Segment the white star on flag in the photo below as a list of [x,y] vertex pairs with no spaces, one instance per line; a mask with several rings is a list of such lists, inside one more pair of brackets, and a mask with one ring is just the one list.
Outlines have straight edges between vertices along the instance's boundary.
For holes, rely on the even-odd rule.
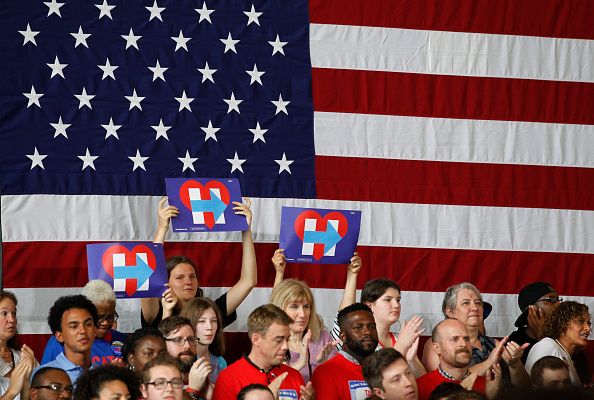
[[261,129],[259,122],[257,122],[256,126],[257,127],[253,129],[249,129],[252,134],[254,135],[253,142],[254,143],[258,140],[260,140],[265,143],[266,143],[264,136],[264,134],[269,130],[267,129]]
[[258,19],[263,13],[261,12],[256,12],[253,3],[250,11],[244,11],[244,14],[249,17],[248,18],[247,26],[248,26],[253,22],[260,26],[260,23]]
[[291,102],[289,101],[283,101],[282,94],[279,94],[279,100],[277,101],[270,101],[276,106],[276,110],[275,115],[282,111],[283,112],[287,115],[288,115],[288,112],[286,106]]
[[202,75],[202,82],[203,84],[206,80],[210,80],[212,83],[216,83],[214,81],[213,74],[218,71],[216,70],[218,69],[210,69],[208,63],[207,61],[204,68],[202,69],[198,68],[198,70]]
[[157,2],[158,1],[154,0],[153,6],[149,7],[147,6],[145,7],[150,13],[149,20],[150,22],[153,18],[157,18],[161,21],[163,21],[161,14],[165,9],[165,7],[158,7]]
[[233,159],[227,159],[227,160],[231,165],[231,173],[232,173],[236,170],[238,170],[243,173],[242,164],[246,162],[246,159],[239,159],[238,154],[236,151]]
[[205,138],[205,142],[210,138],[211,138],[218,142],[218,140],[216,136],[216,133],[221,129],[219,128],[214,128],[210,119],[207,127],[201,127],[201,131],[202,129],[206,134]]
[[180,30],[178,37],[170,37],[176,42],[176,46],[174,51],[176,51],[181,48],[182,48],[187,51],[188,51],[187,43],[192,39],[189,37],[187,38],[183,36],[182,30]]
[[155,141],[162,137],[169,141],[168,134],[167,136],[167,131],[172,127],[170,126],[166,126],[162,123],[164,122],[160,118],[159,125],[154,126],[150,126],[156,131],[156,136]]
[[254,62],[254,66],[252,71],[248,70],[245,72],[250,75],[251,79],[250,81],[250,85],[251,85],[256,82],[260,84],[260,85],[264,85],[263,84],[261,80],[261,76],[266,73],[263,71],[259,71],[257,70],[257,66]]
[[175,98],[179,103],[179,107],[178,112],[180,112],[184,109],[186,109],[191,112],[192,112],[190,105],[190,103],[196,98],[190,98],[186,96],[185,90],[184,90],[181,97],[175,97]]
[[86,40],[92,35],[90,34],[83,33],[82,26],[79,25],[79,29],[77,33],[70,33],[76,40],[75,44],[75,48],[82,44],[84,47],[89,48],[89,47]]
[[221,39],[219,40],[225,44],[224,54],[225,53],[230,50],[237,54],[237,52],[235,46],[241,40],[234,40],[232,37],[230,32],[229,31],[228,36],[226,39]]
[[234,110],[240,115],[239,104],[243,102],[243,100],[236,99],[233,92],[232,91],[231,98],[229,99],[223,99],[228,105],[228,109],[227,114]]
[[131,156],[127,157],[133,162],[133,167],[132,171],[134,171],[138,168],[142,168],[145,172],[146,170],[144,163],[150,157],[142,157],[140,153],[138,148],[135,156]]
[[52,73],[51,74],[50,79],[57,75],[59,75],[63,78],[65,78],[63,71],[63,69],[69,64],[61,64],[59,61],[58,57],[56,55],[54,63],[47,63],[47,66],[51,68],[52,69]]
[[41,32],[39,31],[32,31],[30,27],[29,22],[25,31],[20,31],[18,32],[24,36],[23,46],[27,44],[29,42],[37,46],[36,39],[35,41],[35,36]]
[[141,101],[145,99],[145,97],[138,96],[135,89],[134,88],[132,96],[125,96],[126,99],[130,102],[129,109],[130,110],[135,107],[142,111]]
[[276,40],[274,41],[270,41],[268,42],[273,48],[272,56],[278,52],[282,54],[283,55],[285,55],[283,47],[289,42],[284,42],[280,41],[279,35],[277,33]]
[[162,79],[165,83],[164,72],[166,71],[170,68],[166,67],[161,67],[159,63],[159,62],[158,58],[154,67],[149,67],[147,68],[153,72],[153,82],[157,79]]
[[95,166],[94,165],[94,161],[100,156],[92,156],[89,151],[88,147],[87,146],[85,155],[81,155],[77,156],[79,159],[83,161],[82,170],[85,170],[85,168],[90,167],[94,170],[96,170]]
[[205,2],[204,2],[201,9],[195,9],[195,10],[199,15],[199,23],[200,23],[204,20],[205,20],[212,24],[211,17],[210,19],[210,14],[216,10],[212,9],[208,9]]
[[107,0],[103,0],[103,2],[101,5],[95,4],[95,5],[100,11],[100,13],[98,19],[100,19],[106,15],[109,19],[113,20],[111,13],[111,9],[115,8],[115,5],[108,5]]
[[109,123],[106,125],[100,125],[106,130],[106,134],[105,139],[106,139],[111,136],[113,136],[117,139],[119,140],[119,136],[118,135],[117,130],[121,128],[122,125],[116,125],[113,123],[113,119],[110,117]]
[[55,0],[50,1],[52,2],[44,2],[44,3],[48,8],[48,12],[47,17],[48,17],[53,14],[54,14],[58,15],[61,19],[61,15],[60,8],[66,3],[59,3]]
[[83,106],[87,106],[89,109],[93,109],[92,108],[90,101],[92,99],[96,96],[87,94],[86,89],[84,86],[80,95],[75,95],[75,96],[79,101],[79,108],[80,110]]
[[127,49],[132,46],[133,47],[139,50],[138,43],[137,43],[140,38],[142,38],[142,36],[138,35],[134,35],[133,29],[131,27],[128,35],[121,35],[122,38],[126,40],[126,45],[125,49]]
[[287,171],[291,175],[291,171],[289,166],[295,161],[293,160],[287,160],[286,155],[283,151],[282,159],[278,160],[274,160],[279,166],[279,176],[283,171]]
[[39,99],[45,94],[41,93],[36,93],[35,89],[32,85],[31,90],[32,91],[28,93],[26,92],[22,93],[24,96],[28,98],[28,101],[27,108],[34,104],[40,108],[41,108],[40,102]]
[[45,169],[43,163],[43,158],[44,160],[47,156],[48,155],[43,155],[39,153],[37,148],[35,146],[34,153],[34,154],[29,155],[25,155],[32,161],[31,168],[29,169],[33,170],[33,168],[37,166],[43,169]]
[[189,152],[187,149],[185,156],[186,157],[178,157],[178,160],[182,162],[183,163],[183,167],[182,171],[183,173],[186,169],[190,169],[195,172],[195,168],[193,164],[199,158],[194,158],[190,157]]
[[72,125],[70,124],[64,124],[62,120],[61,115],[57,123],[50,123],[51,126],[55,129],[54,138],[55,138],[60,135],[62,135],[66,138],[68,138],[66,131],[66,129],[70,127]]
[[103,80],[108,77],[112,78],[114,81],[115,79],[114,71],[120,66],[114,65],[110,65],[110,63],[109,58],[106,58],[106,62],[105,65],[97,65],[103,72],[102,80]]

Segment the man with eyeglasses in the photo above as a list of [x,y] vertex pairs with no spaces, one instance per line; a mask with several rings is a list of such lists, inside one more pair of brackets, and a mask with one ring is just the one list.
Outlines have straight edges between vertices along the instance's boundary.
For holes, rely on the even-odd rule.
[[522,358],[522,363],[525,363],[529,352],[533,345],[539,341],[545,317],[563,300],[555,289],[548,282],[534,282],[521,289],[518,298],[518,306],[522,312],[515,321],[515,325],[518,329],[509,335],[509,340],[521,344],[528,343],[529,347],[525,349]]
[[[126,335],[113,329],[113,326],[116,322],[119,316],[115,310],[116,306],[116,297],[112,287],[107,282],[100,280],[90,280],[83,288],[81,294],[88,298],[96,306],[98,313],[98,320],[97,333],[91,349],[91,359],[93,365],[111,364],[116,358],[121,357],[121,348],[126,339]],[[64,349],[63,345],[53,336],[47,342],[42,358],[41,364],[45,364],[55,359]]]
[[73,389],[69,376],[62,369],[49,367],[45,367],[37,370],[33,376],[31,381],[30,396],[31,400],[41,400],[70,399],[72,395]]
[[184,382],[187,382],[187,393],[193,398],[203,394],[211,392],[213,389],[209,381],[209,376],[212,371],[212,367],[209,361],[203,358],[197,359],[196,350],[196,345],[199,340],[194,335],[194,330],[189,319],[179,316],[172,316],[164,319],[159,323],[159,330],[166,343],[166,349],[169,354],[180,362],[182,375]]

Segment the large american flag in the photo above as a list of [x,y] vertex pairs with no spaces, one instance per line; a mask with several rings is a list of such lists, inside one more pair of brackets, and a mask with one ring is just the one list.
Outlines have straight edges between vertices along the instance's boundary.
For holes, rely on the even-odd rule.
[[[156,223],[155,210],[164,190],[164,177],[238,177],[244,193],[253,197],[254,229],[259,266],[258,286],[240,308],[239,320],[229,329],[242,332],[250,309],[267,301],[274,274],[269,259],[278,244],[281,205],[358,209],[363,211],[359,247],[365,265],[358,282],[383,275],[398,281],[404,290],[403,319],[418,313],[425,317],[427,330],[441,318],[440,305],[444,288],[460,281],[473,281],[495,306],[486,328],[493,337],[511,333],[518,310],[514,293],[530,281],[547,280],[562,293],[594,306],[594,27],[594,4],[582,1],[475,1],[319,0],[303,1],[125,0],[63,1],[6,0],[0,10],[2,57],[0,111],[3,284],[19,295],[20,333],[47,333],[46,312],[57,295],[76,292],[87,281],[85,244],[98,241],[150,240]],[[170,234],[165,252],[190,256],[198,263],[200,283],[212,297],[238,280],[241,258],[239,234]],[[295,265],[288,266],[286,275],[308,280],[327,323],[334,316],[344,282],[345,266]],[[138,302],[119,302],[122,330],[139,326]]]

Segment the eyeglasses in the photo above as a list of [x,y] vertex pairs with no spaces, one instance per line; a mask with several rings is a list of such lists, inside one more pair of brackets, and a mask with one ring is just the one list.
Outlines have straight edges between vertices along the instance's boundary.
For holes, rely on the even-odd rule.
[[159,378],[155,380],[156,381],[145,383],[148,385],[154,385],[155,389],[158,390],[164,390],[167,386],[169,383],[173,389],[179,389],[183,387],[183,380],[180,378],[173,378],[169,381],[164,378]]
[[73,386],[67,386],[65,387],[60,384],[56,383],[51,383],[48,385],[36,386],[32,388],[35,389],[48,389],[58,394],[64,392],[68,392],[71,396],[73,391]]
[[199,339],[193,336],[190,336],[186,337],[182,337],[166,338],[163,340],[167,341],[172,342],[177,345],[183,346],[187,342],[192,345],[195,345],[199,340]]
[[110,314],[100,315],[98,317],[98,322],[99,324],[105,321],[110,322],[108,323],[113,323],[117,321],[119,317],[119,316],[116,311],[114,314]]
[[551,304],[555,304],[563,301],[563,298],[556,296],[550,296],[538,300],[537,302],[546,302]]

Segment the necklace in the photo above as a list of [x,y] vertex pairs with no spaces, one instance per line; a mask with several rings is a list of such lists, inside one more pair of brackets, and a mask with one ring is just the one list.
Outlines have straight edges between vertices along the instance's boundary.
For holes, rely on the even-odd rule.
[[573,361],[571,356],[569,352],[565,348],[559,340],[555,339],[555,341],[557,344],[563,351],[567,356],[567,358],[565,361],[573,365]]
[[461,379],[457,379],[452,375],[447,372],[441,368],[441,365],[438,366],[438,371],[441,375],[447,379],[454,381],[460,381],[467,377],[469,374],[470,376],[470,372],[467,370],[463,378]]

